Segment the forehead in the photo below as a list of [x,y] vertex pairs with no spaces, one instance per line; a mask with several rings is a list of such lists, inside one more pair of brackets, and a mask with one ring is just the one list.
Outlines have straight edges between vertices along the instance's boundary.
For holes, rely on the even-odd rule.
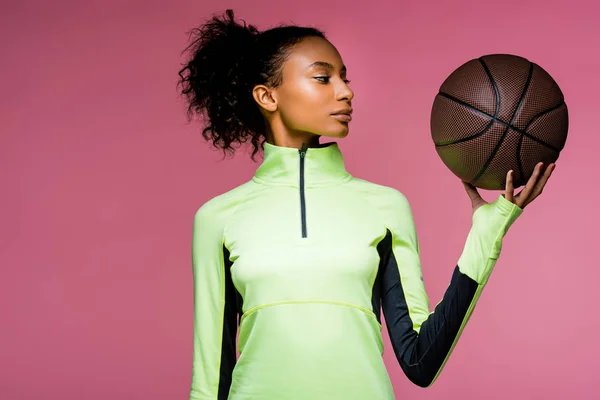
[[295,70],[306,70],[312,64],[319,61],[329,63],[333,65],[335,69],[339,70],[343,64],[341,56],[335,47],[328,40],[318,37],[309,37],[304,39],[293,47],[285,62],[284,69]]

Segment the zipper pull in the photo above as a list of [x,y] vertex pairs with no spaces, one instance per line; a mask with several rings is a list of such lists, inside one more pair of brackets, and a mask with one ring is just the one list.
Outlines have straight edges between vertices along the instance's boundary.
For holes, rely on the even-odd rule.
[[301,149],[299,150],[300,154],[300,158],[301,156],[302,158],[306,155],[307,149],[307,144],[304,142],[303,141]]

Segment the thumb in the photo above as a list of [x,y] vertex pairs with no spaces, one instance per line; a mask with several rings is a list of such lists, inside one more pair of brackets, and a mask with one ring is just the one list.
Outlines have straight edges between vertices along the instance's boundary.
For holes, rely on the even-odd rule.
[[476,187],[469,183],[464,181],[462,181],[464,187],[468,195],[471,200],[473,208],[480,205],[485,203],[485,201],[481,196]]

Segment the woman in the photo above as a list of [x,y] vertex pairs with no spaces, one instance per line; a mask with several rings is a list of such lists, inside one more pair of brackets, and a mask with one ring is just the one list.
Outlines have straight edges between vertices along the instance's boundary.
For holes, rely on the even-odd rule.
[[[502,238],[524,207],[540,194],[554,167],[552,163],[542,176],[540,163],[524,190],[514,196],[510,172],[505,193],[492,203],[485,203],[475,188],[463,182],[473,206],[473,224],[446,293],[431,314],[422,278],[417,238],[409,203],[400,191],[353,177],[345,169],[342,154],[336,142],[320,144],[320,137],[343,138],[348,134],[353,96],[340,54],[318,29],[285,25],[259,33],[253,26],[236,23],[230,10],[221,18],[216,17],[194,31],[189,61],[179,73],[183,92],[189,102],[188,112],[207,115],[204,137],[225,151],[234,151],[234,145],[249,142],[254,146],[253,156],[263,148],[265,158],[250,181],[208,201],[196,212],[193,231],[194,323],[193,372],[190,399],[277,400],[394,399],[393,389],[382,359],[383,349],[380,309],[384,313],[393,350],[406,376],[418,386],[429,387],[440,373],[469,318],[501,250]],[[236,333],[240,358],[236,360]]]

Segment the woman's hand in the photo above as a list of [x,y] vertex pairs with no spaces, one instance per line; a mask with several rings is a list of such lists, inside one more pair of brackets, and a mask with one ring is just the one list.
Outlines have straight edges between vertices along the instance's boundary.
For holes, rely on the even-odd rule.
[[[542,175],[543,165],[542,161],[536,165],[532,175],[523,189],[515,196],[512,177],[514,172],[511,170],[507,173],[505,199],[523,209],[542,193],[543,189],[555,168],[555,163],[549,164]],[[488,203],[480,195],[476,187],[468,183],[463,181],[463,184],[472,202],[473,214],[481,206]]]

